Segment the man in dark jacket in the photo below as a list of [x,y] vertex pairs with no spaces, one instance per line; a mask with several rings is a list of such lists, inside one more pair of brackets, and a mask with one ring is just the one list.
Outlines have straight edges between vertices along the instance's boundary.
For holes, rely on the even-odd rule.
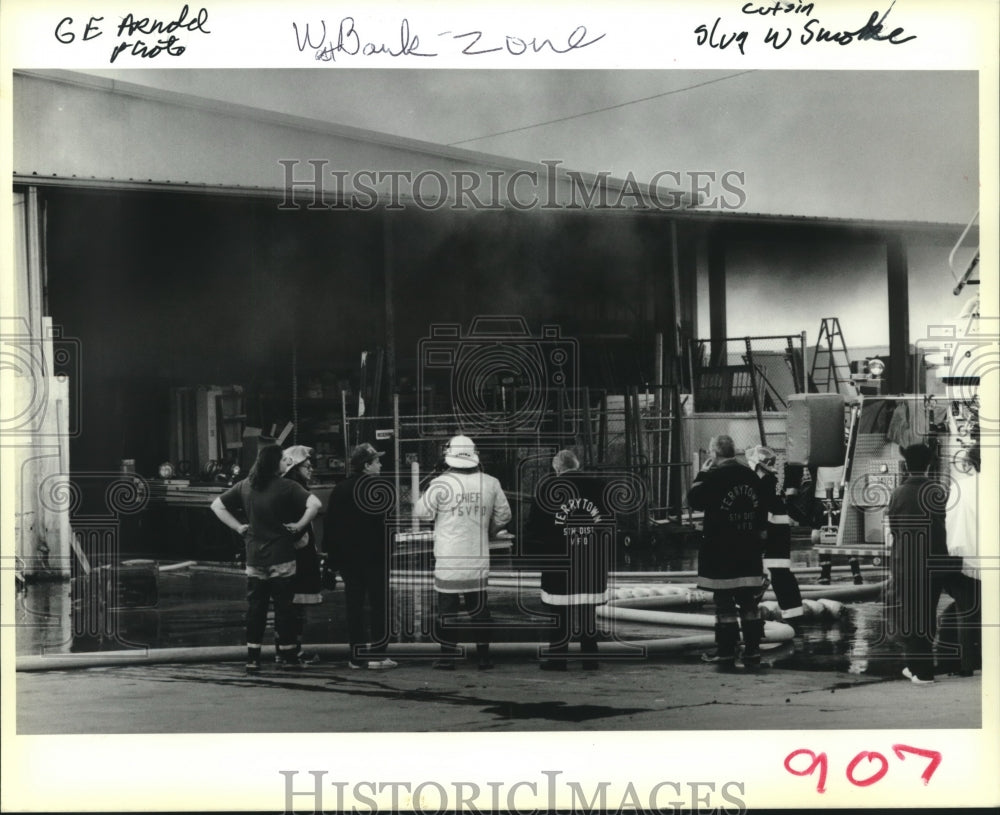
[[[388,640],[388,593],[389,571],[388,563],[389,533],[386,523],[386,513],[391,505],[391,485],[379,478],[382,454],[367,442],[352,449],[350,461],[352,474],[334,489],[330,497],[324,535],[324,548],[339,569],[344,581],[349,640],[351,648],[350,667],[356,669],[383,670],[397,667],[397,662],[385,657]],[[366,636],[365,599],[369,602],[371,637]]]
[[890,572],[892,583],[891,597],[893,604],[891,619],[895,623],[904,647],[904,675],[916,684],[931,684],[935,677],[933,649],[938,601],[950,580],[961,568],[961,560],[949,556],[946,537],[946,519],[947,487],[927,475],[933,460],[933,450],[921,443],[900,448],[908,476],[894,490],[885,511],[889,529]]
[[687,497],[690,508],[704,511],[703,536],[698,561],[698,586],[713,592],[716,611],[715,637],[720,671],[734,669],[741,624],[744,644],[744,666],[751,671],[760,667],[760,645],[764,627],[758,608],[763,576],[762,553],[767,511],[760,480],[752,470],[736,461],[733,441],[728,435],[720,435],[710,440],[711,456],[697,476]]
[[565,670],[569,641],[579,638],[584,670],[597,670],[598,634],[596,624],[596,606],[609,602],[608,573],[612,557],[614,524],[603,504],[603,480],[581,471],[578,457],[570,450],[560,450],[553,459],[554,474],[541,479],[538,485],[526,532],[531,552],[543,558],[541,578],[541,599],[546,611],[557,616],[557,632],[541,665],[543,670]]

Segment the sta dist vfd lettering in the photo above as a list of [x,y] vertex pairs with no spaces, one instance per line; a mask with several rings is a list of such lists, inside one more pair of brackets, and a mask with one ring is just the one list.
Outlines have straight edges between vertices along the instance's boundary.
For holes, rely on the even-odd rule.
[[754,520],[759,502],[757,492],[749,485],[742,484],[734,487],[726,494],[721,503],[720,508],[727,513],[729,522],[736,531],[752,531],[754,527]]

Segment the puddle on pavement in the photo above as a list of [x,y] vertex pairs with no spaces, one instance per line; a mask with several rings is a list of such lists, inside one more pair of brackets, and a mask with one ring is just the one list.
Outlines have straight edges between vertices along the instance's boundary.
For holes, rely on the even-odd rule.
[[572,705],[557,701],[529,703],[504,702],[483,709],[483,713],[489,713],[506,720],[546,719],[554,721],[578,723],[604,718],[630,715],[649,712],[649,708],[619,708],[596,705]]
[[[262,676],[251,679],[208,675],[200,680],[219,686],[263,686],[315,693],[332,693],[369,698],[383,698],[398,701],[433,702],[473,707],[500,720],[545,720],[576,723],[649,712],[650,708],[586,704],[576,705],[558,701],[530,702],[517,702],[487,699],[451,689],[417,688],[412,689],[384,688],[373,686],[371,674],[364,674],[358,681],[349,682],[335,678],[321,684],[298,682],[287,676]],[[177,681],[192,682],[191,674],[159,676],[160,681]]]
[[791,649],[781,649],[770,662],[773,667],[812,671],[831,671],[878,676],[895,675],[900,671],[899,646],[885,634],[885,610],[881,601],[845,603],[837,621],[806,621],[801,628],[801,636],[796,636]]

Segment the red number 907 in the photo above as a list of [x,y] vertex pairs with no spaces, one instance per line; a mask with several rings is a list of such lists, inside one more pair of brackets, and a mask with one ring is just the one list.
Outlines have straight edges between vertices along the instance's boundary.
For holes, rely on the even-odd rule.
[[[853,785],[859,787],[871,786],[883,778],[889,770],[889,761],[882,753],[869,751],[860,751],[848,764],[845,771],[846,778]],[[784,767],[791,774],[802,777],[809,776],[818,771],[816,792],[825,793],[829,763],[826,752],[816,753],[807,749],[798,749],[787,755],[784,761]],[[921,776],[926,786],[942,760],[941,752],[899,744],[895,744],[892,749],[897,758],[902,761],[907,753],[920,756],[930,761]],[[867,767],[859,768],[862,762],[867,762]],[[805,756],[808,764],[800,757]]]

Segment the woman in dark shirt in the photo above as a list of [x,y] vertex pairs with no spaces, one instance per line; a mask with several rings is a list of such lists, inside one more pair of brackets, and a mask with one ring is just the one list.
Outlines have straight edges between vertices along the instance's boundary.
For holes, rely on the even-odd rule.
[[[246,545],[246,570],[248,581],[247,643],[248,653],[246,669],[248,674],[259,674],[262,642],[269,603],[274,603],[276,633],[281,643],[278,656],[283,667],[300,668],[301,664],[296,654],[292,580],[296,570],[295,541],[314,518],[322,503],[297,483],[280,477],[282,450],[274,444],[261,449],[247,479],[236,484],[212,502],[211,509],[222,522],[244,537]],[[234,515],[241,511],[246,518],[245,524]]]

